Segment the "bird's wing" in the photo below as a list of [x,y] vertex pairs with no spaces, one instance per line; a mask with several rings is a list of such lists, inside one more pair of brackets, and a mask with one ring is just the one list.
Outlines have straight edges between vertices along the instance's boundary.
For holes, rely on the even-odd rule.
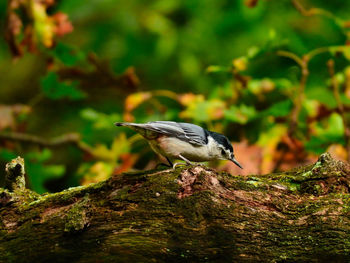
[[188,142],[192,144],[201,146],[207,144],[207,134],[205,130],[201,127],[193,124],[187,123],[180,123],[168,121],[157,121],[144,124],[144,128],[148,129],[152,131],[171,136],[175,137]]

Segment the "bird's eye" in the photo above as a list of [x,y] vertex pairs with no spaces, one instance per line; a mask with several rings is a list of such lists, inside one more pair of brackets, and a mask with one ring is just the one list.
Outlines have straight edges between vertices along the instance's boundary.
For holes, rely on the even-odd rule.
[[221,153],[224,157],[226,154],[226,152],[222,149],[221,148]]

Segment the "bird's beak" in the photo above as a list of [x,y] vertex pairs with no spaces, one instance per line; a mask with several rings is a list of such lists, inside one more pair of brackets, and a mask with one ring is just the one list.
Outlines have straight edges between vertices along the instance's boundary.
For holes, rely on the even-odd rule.
[[232,157],[231,161],[236,164],[236,165],[242,169],[243,169],[243,168],[237,160],[233,157]]

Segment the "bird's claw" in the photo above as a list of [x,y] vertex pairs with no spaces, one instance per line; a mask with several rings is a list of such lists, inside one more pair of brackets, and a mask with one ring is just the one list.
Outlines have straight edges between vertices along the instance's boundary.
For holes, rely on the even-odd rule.
[[194,164],[190,162],[185,162],[187,163],[174,163],[173,168],[173,169],[177,168],[175,167],[179,165],[187,166],[194,165]]

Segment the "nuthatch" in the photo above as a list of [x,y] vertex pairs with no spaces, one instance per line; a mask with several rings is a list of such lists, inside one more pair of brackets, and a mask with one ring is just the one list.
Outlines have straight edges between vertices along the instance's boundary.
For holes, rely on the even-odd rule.
[[173,165],[170,159],[183,159],[187,164],[192,164],[191,161],[196,162],[200,162],[218,160],[229,160],[235,163],[239,167],[243,169],[239,162],[235,159],[232,146],[229,140],[223,135],[215,132],[209,131],[199,126],[188,123],[181,123],[169,121],[156,121],[142,124],[134,123],[122,123],[118,122],[114,124],[117,126],[125,126],[134,130],[143,136],[149,143],[152,149],[157,153],[165,157],[171,166]]

